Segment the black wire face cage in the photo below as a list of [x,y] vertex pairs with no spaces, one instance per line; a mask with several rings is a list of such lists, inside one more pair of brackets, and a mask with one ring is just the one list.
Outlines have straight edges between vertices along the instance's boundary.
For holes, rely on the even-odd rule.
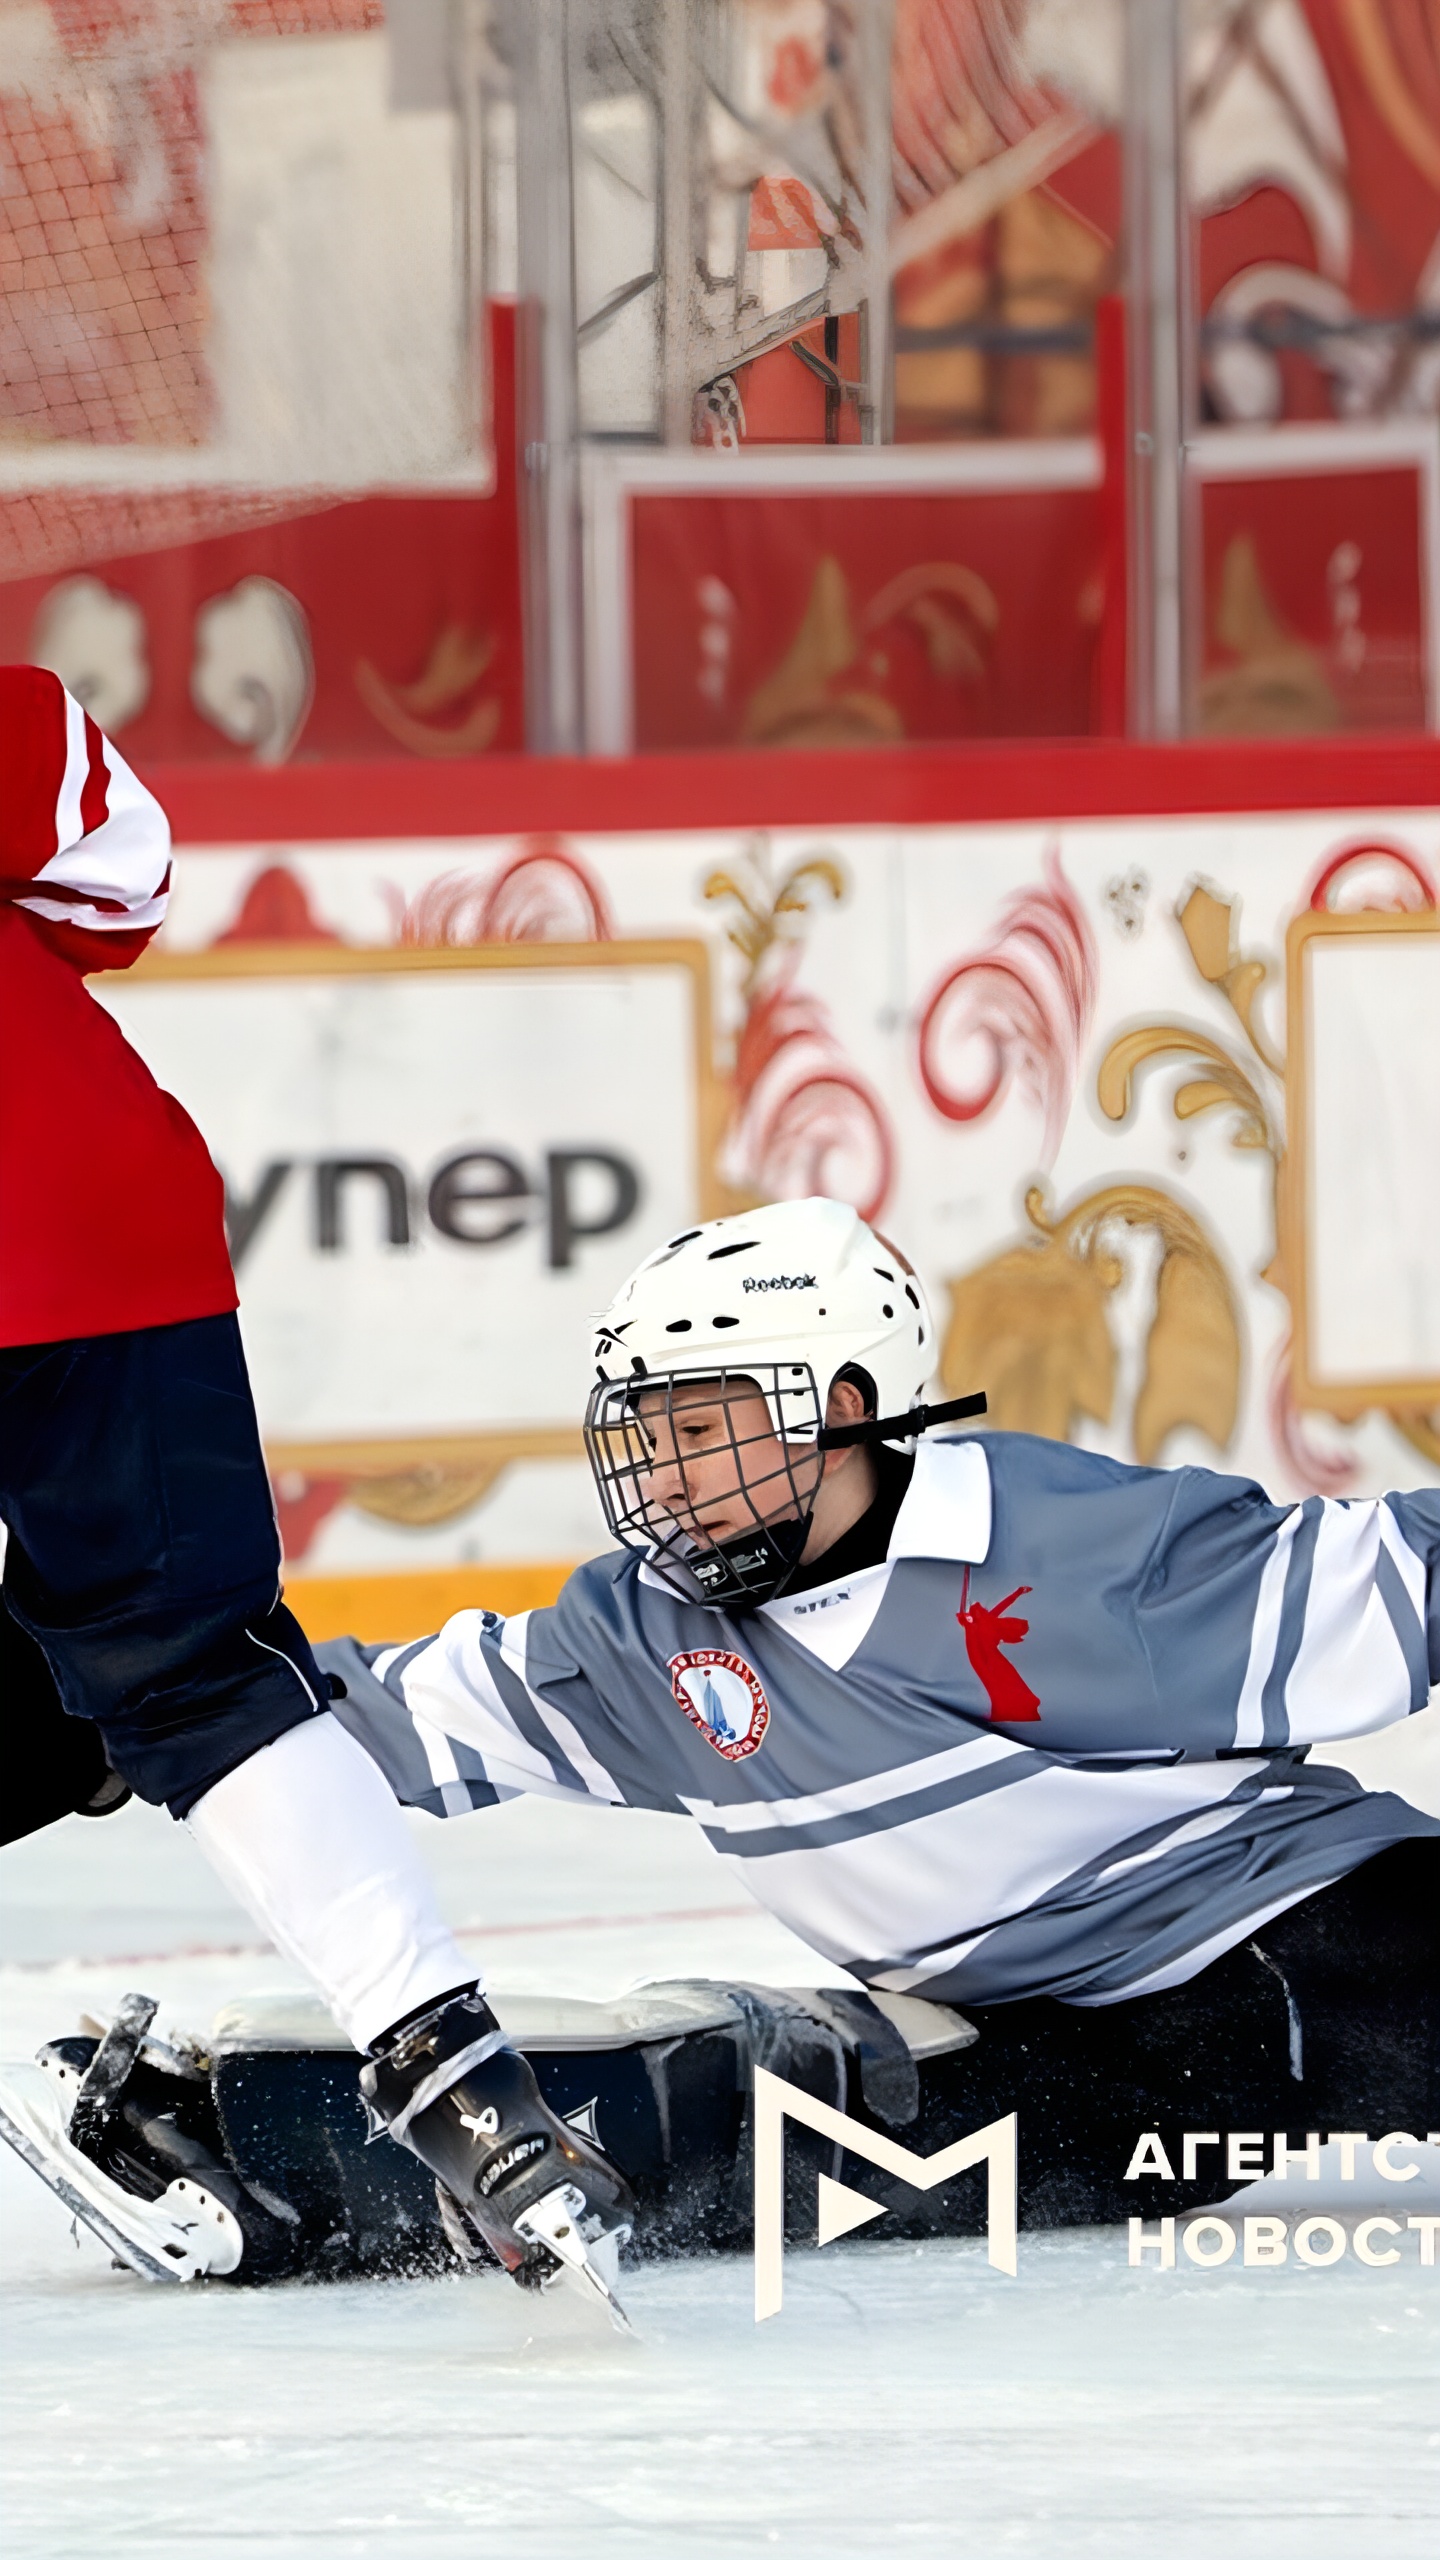
[[[601,1383],[592,1391],[583,1428],[587,1452],[609,1527],[620,1543],[643,1552],[652,1569],[685,1599],[751,1607],[781,1592],[800,1561],[819,1488],[822,1462],[815,1442],[823,1416],[814,1372],[808,1365],[752,1363],[743,1370],[720,1369],[704,1375],[664,1372]],[[728,1532],[717,1539],[706,1528],[707,1515]],[[702,1441],[694,1433],[702,1413],[710,1427]],[[732,1524],[738,1510],[747,1514],[747,1525],[737,1532]]]

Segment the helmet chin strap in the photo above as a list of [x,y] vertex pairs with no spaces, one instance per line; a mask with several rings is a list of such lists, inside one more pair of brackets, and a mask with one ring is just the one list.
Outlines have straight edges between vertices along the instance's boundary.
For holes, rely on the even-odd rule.
[[802,1515],[785,1516],[708,1548],[696,1550],[687,1560],[688,1568],[709,1601],[722,1604],[743,1599],[759,1602],[778,1595],[798,1565],[811,1524],[811,1511]]
[[[784,1516],[688,1556],[686,1564],[708,1601],[715,1605],[756,1604],[782,1593],[799,1564],[813,1519],[813,1506],[802,1515]],[[911,1438],[943,1423],[977,1417],[987,1410],[986,1395],[980,1393],[930,1406],[918,1406],[903,1414],[822,1428],[810,1446],[823,1450]]]
[[874,1442],[910,1440],[946,1422],[977,1417],[987,1411],[987,1397],[983,1392],[942,1403],[914,1407],[905,1413],[886,1417],[871,1416],[852,1423],[821,1426],[812,1445],[823,1451]]

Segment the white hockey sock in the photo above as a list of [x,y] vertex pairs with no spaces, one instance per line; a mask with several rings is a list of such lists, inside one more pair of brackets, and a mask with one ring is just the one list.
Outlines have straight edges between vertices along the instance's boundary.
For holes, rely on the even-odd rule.
[[194,1805],[186,1825],[214,1870],[280,1949],[307,1972],[356,2046],[363,2048],[407,2013],[476,1977],[439,1913],[430,1881],[391,1790],[373,1761],[329,1713],[284,1732],[219,1781]]

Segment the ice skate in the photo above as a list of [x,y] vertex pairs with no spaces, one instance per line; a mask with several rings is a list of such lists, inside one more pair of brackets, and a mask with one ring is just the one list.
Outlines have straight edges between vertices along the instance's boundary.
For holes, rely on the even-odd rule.
[[254,2197],[217,2154],[204,2069],[186,2054],[148,2035],[157,2003],[142,1995],[128,1995],[103,2038],[68,2037],[43,2047],[33,2067],[0,2076],[0,2133],[77,2219],[95,2232],[121,2263],[151,2282],[189,2282],[198,2276],[267,2279],[287,2271],[295,2214],[287,2207],[274,2211]]
[[623,2178],[599,2148],[546,2105],[528,2061],[510,2044],[486,2001],[474,1990],[458,1994],[400,2025],[379,2047],[361,2075],[361,2088],[377,2124],[427,2163],[451,2207],[446,2228],[458,2217],[520,2284],[542,2288],[565,2278],[583,2298],[605,2305],[616,2327],[629,2327],[614,2288],[619,2250],[633,2226],[634,2201]]

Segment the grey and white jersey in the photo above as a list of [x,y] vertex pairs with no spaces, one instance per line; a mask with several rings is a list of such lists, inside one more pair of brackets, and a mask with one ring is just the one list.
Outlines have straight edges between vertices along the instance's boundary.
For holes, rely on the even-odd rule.
[[508,1619],[462,1611],[433,1638],[400,1648],[322,1647],[349,1690],[336,1710],[407,1802],[449,1816],[524,1791],[689,1814],[762,1903],[813,1947],[869,1985],[980,2005],[1039,1994],[1103,2003],[1184,1980],[1259,1923],[1400,1838],[1440,1834],[1440,1821],[1305,1756],[1306,1746],[1369,1732],[1422,1710],[1440,1673],[1440,1492],[1274,1506],[1255,1483],[1194,1468],[1145,1470],[1034,1437],[993,1433],[922,1443],[885,1563],[739,1616],[676,1596],[632,1553],[604,1555],[574,1572],[554,1606]]

